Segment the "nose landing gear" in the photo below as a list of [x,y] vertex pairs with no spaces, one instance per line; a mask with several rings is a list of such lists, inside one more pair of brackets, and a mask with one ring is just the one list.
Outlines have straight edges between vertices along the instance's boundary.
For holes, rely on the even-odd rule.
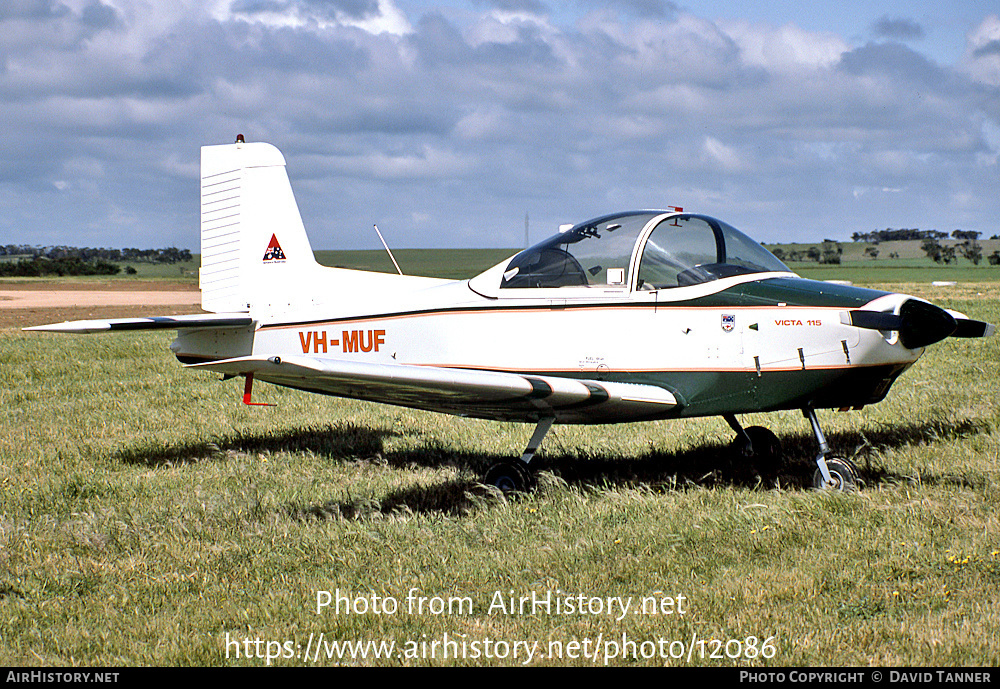
[[[856,491],[858,484],[858,470],[849,459],[833,455],[813,408],[804,408],[802,413],[810,422],[819,447],[815,460],[817,468],[813,476],[813,485],[816,489],[848,491]],[[760,471],[773,472],[778,470],[782,457],[781,443],[774,433],[763,427],[755,426],[744,429],[732,414],[727,414],[723,417],[737,434],[731,445],[732,449],[740,458],[753,464]]]
[[817,468],[813,477],[814,488],[826,490],[854,491],[857,487],[858,481],[858,471],[850,460],[836,456],[829,456],[831,451],[817,418],[815,412],[812,408],[805,408],[802,413],[810,422],[819,446],[819,451],[816,457]]

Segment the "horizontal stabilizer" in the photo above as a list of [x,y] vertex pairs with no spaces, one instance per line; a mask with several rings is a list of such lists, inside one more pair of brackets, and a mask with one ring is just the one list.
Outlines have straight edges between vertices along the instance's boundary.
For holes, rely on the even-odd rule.
[[67,333],[93,333],[113,331],[138,330],[173,330],[246,327],[253,324],[254,320],[245,314],[193,314],[175,316],[69,321],[60,323],[23,328],[27,331],[41,331]]
[[654,386],[504,372],[296,357],[288,358],[251,356],[190,365],[235,376],[253,373],[255,379],[289,387],[334,395],[480,418],[515,421],[534,421],[541,417],[551,416],[561,423],[634,420],[662,417],[678,406],[676,398],[668,390]]

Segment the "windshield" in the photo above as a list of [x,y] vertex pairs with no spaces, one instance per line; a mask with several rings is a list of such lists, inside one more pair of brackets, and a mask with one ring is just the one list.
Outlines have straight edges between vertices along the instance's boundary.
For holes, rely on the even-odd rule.
[[592,287],[628,288],[634,269],[631,263],[636,244],[646,235],[644,231],[655,218],[665,216],[647,236],[639,262],[635,290],[653,290],[694,285],[736,275],[764,272],[791,272],[784,264],[759,244],[729,225],[710,217],[690,214],[668,214],[662,211],[637,211],[606,216],[582,223],[546,239],[514,256],[505,267],[500,287],[504,289],[531,288]]
[[637,288],[648,290],[687,286],[706,282],[729,276],[761,272],[791,272],[782,262],[753,240],[727,224],[705,216],[679,215],[664,220],[652,232],[646,242],[639,265]]
[[607,216],[583,223],[543,241],[517,255],[509,262],[504,273],[501,288],[537,288],[575,286],[608,286],[623,287],[627,285],[631,258],[636,241],[648,222],[661,213],[650,211],[643,211]]

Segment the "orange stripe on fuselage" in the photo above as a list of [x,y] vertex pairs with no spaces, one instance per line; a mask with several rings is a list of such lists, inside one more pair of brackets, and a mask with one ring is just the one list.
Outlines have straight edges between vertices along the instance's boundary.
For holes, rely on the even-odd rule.
[[277,330],[307,327],[320,327],[328,325],[362,323],[370,321],[398,320],[427,317],[460,316],[479,314],[506,314],[532,312],[598,311],[611,310],[626,312],[634,310],[652,309],[658,313],[662,311],[688,312],[693,311],[724,311],[729,312],[775,310],[842,311],[857,307],[839,306],[798,306],[794,305],[778,306],[674,306],[641,303],[633,305],[574,305],[507,307],[476,307],[452,309],[446,308],[418,312],[375,314],[339,317],[319,320],[310,320],[290,323],[266,324],[261,325],[258,330]]

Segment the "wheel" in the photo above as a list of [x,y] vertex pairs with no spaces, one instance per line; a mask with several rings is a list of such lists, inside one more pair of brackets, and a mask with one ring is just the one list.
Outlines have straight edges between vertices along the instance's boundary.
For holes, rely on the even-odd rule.
[[504,461],[491,466],[484,477],[483,484],[492,485],[498,488],[505,494],[516,492],[526,492],[534,486],[534,476],[529,468],[523,463],[519,461]]
[[737,436],[731,446],[746,459],[753,463],[757,468],[763,471],[776,471],[780,465],[783,454],[780,439],[772,432],[763,426],[752,426],[743,430],[750,439],[751,447],[747,448],[741,436]]
[[858,481],[857,470],[849,460],[838,457],[826,458],[826,462],[832,480],[828,482],[824,480],[821,470],[817,467],[813,479],[814,487],[818,489],[840,490],[849,492],[856,490]]

